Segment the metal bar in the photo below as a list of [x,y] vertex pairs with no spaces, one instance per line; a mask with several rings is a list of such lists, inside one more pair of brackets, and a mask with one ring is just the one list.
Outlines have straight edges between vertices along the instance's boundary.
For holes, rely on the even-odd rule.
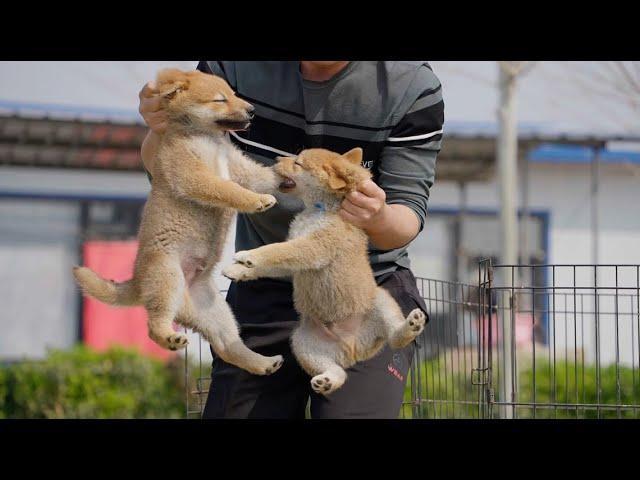
[[[430,363],[431,381],[431,391],[434,398],[435,396],[435,375],[433,366],[433,362],[431,359]],[[431,307],[432,303],[431,290],[431,285],[432,281],[430,279],[427,283],[428,288],[429,300],[429,304]],[[433,345],[434,340],[434,336],[430,334],[429,338],[430,344],[430,352],[432,356],[435,349]],[[433,418],[437,418],[437,414],[436,409],[434,403]],[[436,316],[437,314],[437,304],[436,306]],[[433,328],[433,323],[431,323],[431,327]],[[436,317],[433,321],[437,321]]]
[[[486,392],[487,412],[488,418],[492,418],[493,407],[494,399],[492,398],[493,390],[493,292],[492,288],[494,275],[494,271],[491,263],[489,263],[488,280],[489,285],[488,290],[489,315],[488,322],[487,345],[487,362],[485,367],[487,374],[487,385]],[[496,320],[497,318],[497,311],[496,313]]]
[[[586,386],[585,379],[586,381],[585,374],[585,356],[584,352],[585,348],[584,347],[585,343],[584,332],[584,296],[585,295],[581,294],[581,308],[582,330],[582,346],[583,344],[581,360],[582,366],[582,381],[583,399],[583,403],[586,403]],[[583,417],[585,412],[583,408]]]
[[[564,386],[565,390],[565,399],[567,403],[569,399],[569,370],[568,357],[569,359],[568,350],[568,322],[568,318],[565,314],[564,319],[564,326],[565,334],[564,338],[565,350],[564,354],[565,374],[565,382]],[[566,311],[567,308],[567,295],[565,292],[563,295],[564,303],[564,307]],[[575,363],[574,366],[575,369]]]
[[635,326],[633,316],[633,310],[634,308],[633,299],[630,299],[630,308],[632,315],[630,320],[631,328],[631,351],[632,373],[633,395],[634,400],[636,398],[636,394],[637,388],[636,384],[635,363]]
[[[535,305],[536,301],[535,296],[535,289],[532,293],[533,297],[532,306],[532,354],[533,376],[533,388],[532,392],[533,402],[535,405],[536,399],[536,359],[535,336]],[[535,266],[531,270],[532,274],[532,278],[531,285],[535,285]],[[536,419],[536,409],[534,404],[533,413],[533,418]]]
[[[447,356],[446,335],[447,325],[445,309],[445,304],[443,300],[442,308],[443,318],[445,319],[441,325],[442,329],[443,357],[444,367],[444,377],[445,389],[444,398],[448,400],[449,398],[449,391],[448,387],[449,381],[449,371],[447,363]],[[444,286],[445,285],[441,284],[441,297],[444,301],[445,296],[444,291]],[[447,415],[449,415],[449,405],[448,401],[445,405],[445,410]]]
[[[636,304],[637,326],[636,330],[637,334],[637,342],[638,350],[637,348],[638,360],[638,370],[639,374],[638,378],[640,381],[640,266],[636,266]],[[638,396],[638,400],[640,403],[640,396]]]
[[[438,387],[438,396],[442,396],[442,385],[441,370],[440,347],[440,338],[438,324],[441,322],[437,321],[435,322],[436,338],[435,337],[436,345],[436,357],[437,365]],[[438,296],[438,287],[435,283],[434,288],[436,299],[436,314],[439,308],[438,303],[439,303]],[[438,414],[439,418],[442,418],[442,406],[441,406]],[[444,315],[444,302],[442,307],[442,311]]]
[[[575,403],[577,404],[579,400],[578,393],[578,359],[577,354],[578,350],[578,346],[577,339],[578,341],[577,326],[577,302],[575,285],[576,283],[576,269],[573,265],[573,283],[574,287],[573,292],[573,309],[574,331],[574,375]],[[576,418],[579,418],[579,411],[576,405]]]
[[[598,266],[594,264],[594,306],[595,318],[594,316],[595,324],[595,341],[596,363],[596,389],[597,403],[600,404],[600,357],[599,326],[598,303],[598,294],[597,271]],[[601,410],[597,409],[598,419],[600,418],[600,411]]]
[[[553,305],[552,317],[553,327],[553,364],[550,359],[550,366],[553,365],[553,374],[552,378],[553,382],[552,395],[553,402],[555,402],[557,393],[556,388],[556,364],[557,366],[556,357],[556,319],[555,312],[556,308],[555,287],[555,265],[552,269],[552,297],[551,297]],[[557,410],[554,413],[556,419],[557,417]],[[551,350],[549,352],[551,355]]]
[[[469,287],[467,287],[467,294],[465,298],[464,288],[461,284],[460,289],[460,296],[461,300],[460,307],[462,313],[462,317],[463,351],[463,364],[462,371],[464,374],[460,376],[463,381],[467,372],[467,349],[469,344],[467,343],[466,326],[466,318],[465,299],[469,297]],[[462,388],[463,395],[465,403],[468,400],[468,394],[466,385],[463,382]],[[472,413],[467,410],[465,408],[465,413]]]
[[190,404],[189,381],[188,356],[188,344],[185,348],[184,361],[184,367],[185,389],[186,411],[187,419],[190,414],[190,407],[189,409]]
[[[576,406],[580,407],[601,410],[616,410],[621,408],[638,410],[640,409],[640,405],[634,404],[603,404],[597,403],[593,404],[585,403],[581,403]],[[520,406],[528,406],[540,409],[546,408],[551,409],[574,407],[574,404],[558,403],[547,403],[525,402],[516,402],[515,405]],[[509,405],[508,402],[495,401],[495,405]]]
[[[511,369],[510,367],[511,378],[509,379],[511,383],[511,396],[510,401],[515,403],[517,396],[517,353],[515,340],[516,336],[516,325],[515,320],[518,309],[518,297],[517,297],[514,289],[512,288],[510,297],[511,301],[511,319],[510,317],[511,326],[510,330],[511,334],[509,341],[511,343],[510,354]],[[517,418],[517,411],[514,405],[511,410],[511,418]],[[514,268],[512,266],[512,287],[514,286],[515,276]]]
[[[615,341],[616,371],[616,398],[618,405],[621,401],[621,396],[620,373],[620,360],[619,337],[619,329],[618,306],[618,292],[616,288],[615,305]],[[618,266],[615,269],[615,277],[616,287],[618,284]],[[618,418],[620,418],[620,410],[617,411]]]

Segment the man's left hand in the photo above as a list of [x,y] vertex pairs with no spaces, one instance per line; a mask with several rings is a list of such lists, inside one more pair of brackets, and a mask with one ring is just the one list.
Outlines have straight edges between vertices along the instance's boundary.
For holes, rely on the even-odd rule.
[[371,180],[366,180],[358,185],[357,189],[346,196],[341,205],[339,214],[344,220],[369,232],[375,231],[384,223],[383,220],[388,207],[386,203],[386,194],[378,185]]

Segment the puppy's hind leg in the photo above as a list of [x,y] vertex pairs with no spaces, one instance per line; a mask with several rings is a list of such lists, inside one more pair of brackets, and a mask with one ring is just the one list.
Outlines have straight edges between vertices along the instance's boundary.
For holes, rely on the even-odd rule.
[[292,333],[291,343],[294,354],[299,363],[308,374],[313,376],[310,382],[312,389],[317,393],[324,395],[329,395],[344,384],[347,377],[345,370],[336,362],[336,358],[340,356],[340,347],[337,342],[326,341],[318,338],[312,328],[302,325]]
[[404,347],[416,338],[423,331],[426,319],[423,311],[419,308],[413,309],[405,319],[400,308],[397,303],[393,298],[385,289],[378,287],[376,296],[374,302],[374,308],[372,314],[372,320],[378,324],[382,333],[388,341],[391,349],[399,349]]
[[239,329],[234,316],[229,306],[218,290],[209,272],[203,272],[199,278],[195,280],[189,291],[190,302],[187,315],[180,315],[180,321],[197,332],[201,333],[213,348],[216,354],[226,362],[237,366],[256,375],[270,375],[279,369],[283,362],[282,355],[267,357],[253,351],[246,346],[239,335]]
[[146,272],[141,281],[141,297],[148,314],[149,337],[162,347],[175,351],[186,347],[188,343],[186,335],[174,331],[172,324],[184,300],[185,280],[179,262],[168,256],[161,256],[149,261],[145,268]]

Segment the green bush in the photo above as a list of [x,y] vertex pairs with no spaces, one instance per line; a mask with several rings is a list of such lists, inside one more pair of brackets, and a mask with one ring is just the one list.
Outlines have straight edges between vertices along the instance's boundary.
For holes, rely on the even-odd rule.
[[105,352],[97,352],[84,346],[78,346],[66,351],[52,350],[44,361],[25,361],[0,367],[0,418],[164,418],[185,418],[185,393],[183,374],[183,359],[178,359],[167,364],[140,354],[135,351],[121,348],[113,348]]
[[[601,367],[598,379],[596,365],[584,365],[561,361],[556,362],[555,370],[549,362],[539,360],[536,365],[534,390],[534,373],[531,365],[520,369],[517,396],[520,403],[533,403],[543,406],[535,408],[535,418],[640,418],[640,409],[623,408],[617,409],[612,405],[640,405],[640,373],[628,367],[611,365]],[[472,385],[469,373],[445,368],[443,358],[423,361],[416,370],[420,373],[414,378],[409,380],[405,389],[405,402],[411,402],[416,391],[421,399],[428,399],[416,405],[405,404],[401,413],[402,418],[479,418],[477,401],[482,387]],[[517,418],[532,418],[534,414],[533,406],[518,406],[516,414]],[[608,405],[608,408],[583,407],[543,407],[547,404],[565,404]],[[499,406],[493,405],[493,417],[499,416]],[[494,377],[494,390],[498,396],[499,387]]]
[[478,418],[478,405],[473,403],[478,401],[478,387],[471,384],[470,379],[464,372],[452,372],[450,368],[445,368],[444,357],[423,361],[416,370],[417,376],[409,378],[405,387],[404,402],[411,402],[413,397],[412,391],[416,391],[416,396],[426,401],[422,401],[417,405],[404,404],[400,418]]
[[[535,404],[578,404],[593,405],[597,404],[609,406],[616,405],[640,405],[640,378],[634,379],[634,375],[639,375],[630,368],[619,365],[617,370],[615,364],[601,367],[598,379],[596,365],[585,365],[559,361],[554,365],[548,362],[540,362],[536,365],[534,390],[534,373],[532,369],[521,371],[518,397],[521,402],[533,402],[535,397]],[[535,408],[535,418],[633,418],[639,415],[640,411],[631,409],[602,408],[586,407],[559,407],[555,408]],[[533,418],[533,408],[527,407],[519,409],[519,416],[525,418]]]

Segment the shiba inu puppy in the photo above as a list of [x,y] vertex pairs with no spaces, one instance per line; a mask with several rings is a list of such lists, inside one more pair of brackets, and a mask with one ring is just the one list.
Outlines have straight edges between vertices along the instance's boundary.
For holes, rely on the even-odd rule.
[[292,350],[300,364],[312,377],[311,385],[315,392],[327,395],[341,387],[346,379],[345,369],[376,354],[387,340],[392,348],[401,348],[407,345],[422,332],[425,322],[425,313],[417,307],[405,319],[398,305],[388,292],[376,284],[367,256],[368,239],[364,231],[344,221],[337,213],[344,196],[355,189],[357,184],[371,177],[369,171],[361,166],[362,150],[358,147],[342,155],[321,149],[307,149],[295,157],[279,157],[279,162],[273,168],[282,178],[280,190],[298,196],[304,203],[305,209],[297,215],[291,225],[287,242],[266,245],[252,250],[237,252],[234,258],[235,263],[223,269],[222,274],[235,281],[249,280],[264,277],[293,276],[294,304],[300,315],[300,324],[291,337]]
[[221,256],[228,229],[235,210],[248,213],[265,211],[276,203],[275,197],[265,192],[275,192],[280,181],[273,171],[250,160],[227,139],[226,131],[247,129],[252,118],[253,106],[237,97],[227,83],[221,78],[195,71],[190,73],[168,68],[157,75],[157,90],[169,119],[167,131],[162,137],[155,164],[151,191],[143,212],[138,238],[139,246],[132,279],[122,283],[104,280],[87,267],[74,267],[74,276],[85,293],[103,302],[118,306],[144,305],[148,313],[149,337],[161,346],[171,350],[183,349],[188,343],[186,335],[173,331],[172,325],[174,321],[202,334],[220,358],[252,373],[263,375],[275,372],[282,364],[282,356],[265,357],[250,350],[240,339],[238,327],[232,312],[213,281],[213,270]]

